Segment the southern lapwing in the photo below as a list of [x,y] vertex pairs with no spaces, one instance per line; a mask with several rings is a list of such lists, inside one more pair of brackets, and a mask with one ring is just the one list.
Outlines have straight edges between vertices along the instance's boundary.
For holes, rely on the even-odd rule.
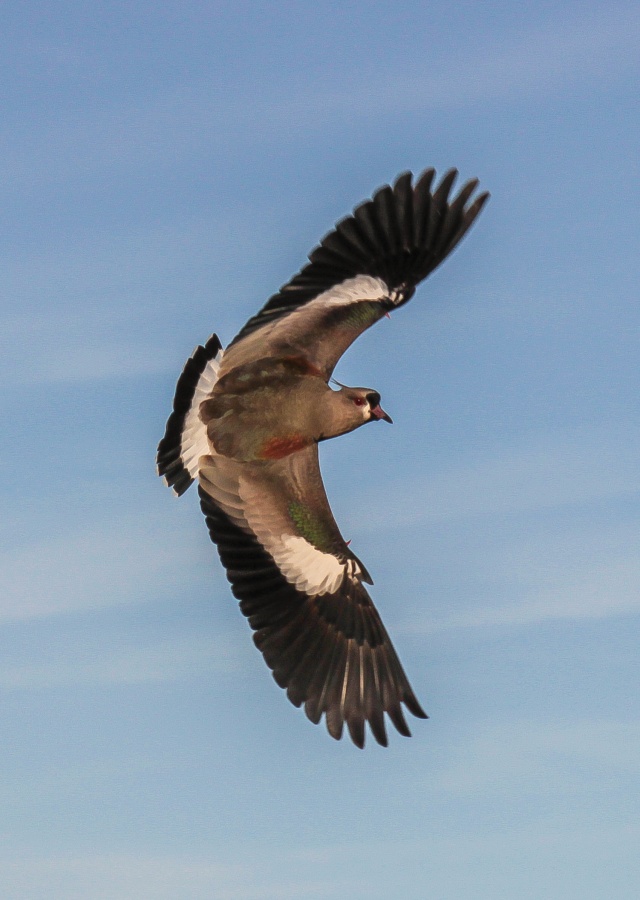
[[364,330],[411,299],[416,287],[453,251],[488,199],[487,192],[474,197],[478,180],[468,181],[453,199],[448,199],[457,173],[451,169],[433,190],[434,170],[428,169],[412,184],[412,173],[401,174],[392,186],[384,186],[337,225],[309,255],[309,262],[252,317],[224,352],[216,334],[194,351],[178,381],[173,408],[157,453],[158,472],[179,496],[198,478],[201,508],[240,607],[254,632],[254,641],[278,683],[315,724],[324,714],[329,734],[339,740],[345,721],[354,744],[364,747],[366,721],[376,741],[386,746],[385,712],[402,735],[410,736],[401,704],[417,717],[426,719],[365,585],[373,583],[368,571],[343,538],[332,515],[319,468],[318,443],[378,420],[391,421],[380,405],[380,394],[369,388],[330,387],[332,372],[341,355]]

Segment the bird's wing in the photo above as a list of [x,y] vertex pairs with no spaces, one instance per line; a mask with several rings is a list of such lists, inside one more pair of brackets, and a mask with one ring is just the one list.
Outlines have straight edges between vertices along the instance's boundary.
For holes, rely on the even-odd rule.
[[309,263],[275,294],[257,314],[250,319],[227,349],[221,373],[266,355],[301,355],[326,376],[330,376],[340,356],[357,337],[386,313],[410,300],[417,284],[433,271],[457,245],[478,215],[489,195],[485,192],[471,200],[479,182],[475,179],[467,182],[453,199],[448,199],[458,171],[451,169],[433,191],[434,169],[428,169],[412,184],[412,173],[401,174],[392,186],[384,186],[335,226],[309,255]]
[[206,457],[200,460],[200,497],[207,524],[241,608],[255,632],[254,638],[277,682],[296,706],[304,705],[308,717],[316,724],[324,712],[329,733],[338,740],[346,723],[354,744],[363,747],[367,720],[376,740],[386,746],[385,711],[401,734],[410,735],[401,707],[402,702],[417,717],[426,717],[413,692],[379,616],[362,582],[372,582],[362,563],[349,550],[338,529],[330,509],[320,475],[316,444],[275,462],[239,463],[227,457]]

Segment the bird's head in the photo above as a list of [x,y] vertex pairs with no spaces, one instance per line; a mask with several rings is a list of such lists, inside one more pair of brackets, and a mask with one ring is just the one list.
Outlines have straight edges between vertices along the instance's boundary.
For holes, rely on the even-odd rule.
[[380,394],[376,391],[369,388],[357,387],[349,387],[339,384],[340,390],[334,393],[340,405],[341,432],[353,430],[367,422],[381,420],[392,423],[392,419],[382,408],[380,404]]

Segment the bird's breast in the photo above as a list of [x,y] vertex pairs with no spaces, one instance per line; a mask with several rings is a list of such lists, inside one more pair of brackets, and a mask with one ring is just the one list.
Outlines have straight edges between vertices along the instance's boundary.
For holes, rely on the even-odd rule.
[[272,437],[266,440],[262,446],[258,451],[258,458],[269,460],[279,459],[298,451],[310,445],[314,441],[307,436],[299,433],[285,436]]
[[207,428],[208,437],[216,453],[242,461],[271,460],[281,459],[310,445],[316,441],[324,426],[322,395],[333,393],[322,379],[314,376],[290,375],[286,378],[254,377],[253,383],[240,381],[244,371],[234,376],[234,383],[226,383],[217,388],[211,398],[202,404],[200,410],[201,417]]

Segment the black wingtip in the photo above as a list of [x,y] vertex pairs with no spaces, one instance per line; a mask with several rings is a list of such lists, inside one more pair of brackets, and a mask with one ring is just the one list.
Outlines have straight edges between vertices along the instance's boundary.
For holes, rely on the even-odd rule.
[[324,715],[327,731],[333,739],[340,740],[346,730],[355,746],[363,750],[366,742],[367,723],[375,741],[385,748],[389,743],[385,726],[385,712],[401,736],[411,736],[401,706],[419,718],[427,718],[412,690],[388,635],[367,593],[360,583],[345,583],[342,594],[307,597],[286,580],[257,538],[234,523],[200,485],[199,490],[202,511],[242,611],[254,631],[253,638],[277,684],[287,692],[288,699],[297,707],[302,706],[311,722],[318,724]]
[[429,167],[419,175],[413,185],[411,171],[402,172],[391,185],[384,185],[373,193],[372,197],[356,206],[351,215],[340,220],[336,225],[309,254],[309,262],[269,300],[262,310],[247,323],[232,343],[236,342],[259,327],[288,314],[344,280],[361,275],[380,277],[397,297],[395,306],[407,302],[418,284],[439,266],[461,241],[488,200],[488,191],[472,198],[478,186],[478,179],[468,180],[454,196],[452,190],[459,173],[456,168],[448,169],[434,188],[435,170]]
[[421,705],[411,690],[409,689],[404,692],[402,700],[411,714],[420,719],[428,719],[429,717],[423,709]]
[[411,732],[407,724],[400,703],[396,705],[392,705],[388,708],[387,712],[397,731],[404,737],[411,737]]
[[365,743],[365,727],[364,718],[360,716],[361,717],[351,717],[347,722],[349,732],[352,742],[360,749],[364,749]]

